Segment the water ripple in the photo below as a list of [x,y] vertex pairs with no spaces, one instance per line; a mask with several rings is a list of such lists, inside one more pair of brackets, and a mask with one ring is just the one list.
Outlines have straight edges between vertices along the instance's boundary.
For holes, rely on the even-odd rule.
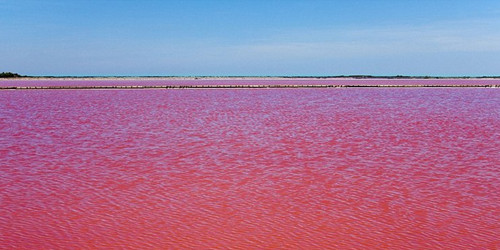
[[500,92],[493,89],[272,89],[268,90],[244,90],[42,91],[0,91],[0,234],[3,248],[304,248],[499,248],[500,188]]

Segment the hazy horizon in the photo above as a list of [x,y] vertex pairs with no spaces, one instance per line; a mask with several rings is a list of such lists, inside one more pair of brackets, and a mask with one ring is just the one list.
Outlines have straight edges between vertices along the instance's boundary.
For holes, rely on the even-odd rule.
[[352,1],[195,1],[150,1],[141,4],[131,1],[64,1],[0,0],[0,27],[4,35],[0,37],[0,70],[35,76],[337,76],[341,75],[408,76],[498,76],[500,66],[500,2],[490,0],[478,2],[464,1],[404,1],[384,0],[375,2],[366,0]]
[[[18,74],[22,77],[45,78],[87,78],[85,77],[92,78],[500,78],[500,75],[398,75],[369,75],[365,74],[347,75],[86,75],[82,74],[78,75],[28,75]],[[18,72],[10,72],[14,74]]]

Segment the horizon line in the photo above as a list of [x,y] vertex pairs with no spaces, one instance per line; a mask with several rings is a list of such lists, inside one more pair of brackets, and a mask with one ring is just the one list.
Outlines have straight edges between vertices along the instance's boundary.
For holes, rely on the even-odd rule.
[[19,75],[15,77],[2,77],[1,79],[24,78],[314,78],[318,79],[337,78],[351,78],[364,79],[371,78],[392,79],[390,78],[399,79],[444,79],[448,78],[453,79],[470,79],[493,78],[500,78],[500,75],[477,75],[473,76],[469,75],[396,75],[385,75],[353,74],[351,75]]

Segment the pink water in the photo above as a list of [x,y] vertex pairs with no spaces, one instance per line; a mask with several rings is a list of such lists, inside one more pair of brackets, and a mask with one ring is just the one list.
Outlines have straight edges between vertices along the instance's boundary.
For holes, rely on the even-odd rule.
[[43,80],[37,79],[0,79],[0,87],[22,87],[45,86],[132,86],[136,85],[147,86],[168,86],[191,85],[303,85],[390,85],[483,85],[500,85],[500,79],[407,79],[277,79],[270,80],[268,79],[243,79],[235,80],[213,79],[208,78],[206,79],[149,79],[136,80],[132,79],[116,79],[111,78],[107,79],[94,79],[90,80],[74,79],[47,79]]
[[202,90],[52,90],[0,91],[0,248],[48,249],[53,248],[285,248],[345,248],[500,249],[500,91],[496,89],[413,89],[278,89]]

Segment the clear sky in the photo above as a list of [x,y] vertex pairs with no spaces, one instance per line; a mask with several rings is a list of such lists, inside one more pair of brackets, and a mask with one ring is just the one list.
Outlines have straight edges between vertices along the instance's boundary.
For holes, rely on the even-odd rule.
[[177,1],[87,0],[0,0],[0,71],[9,71],[27,75],[225,75],[338,75],[361,74],[384,75],[500,75],[500,0],[251,0],[181,0]]

